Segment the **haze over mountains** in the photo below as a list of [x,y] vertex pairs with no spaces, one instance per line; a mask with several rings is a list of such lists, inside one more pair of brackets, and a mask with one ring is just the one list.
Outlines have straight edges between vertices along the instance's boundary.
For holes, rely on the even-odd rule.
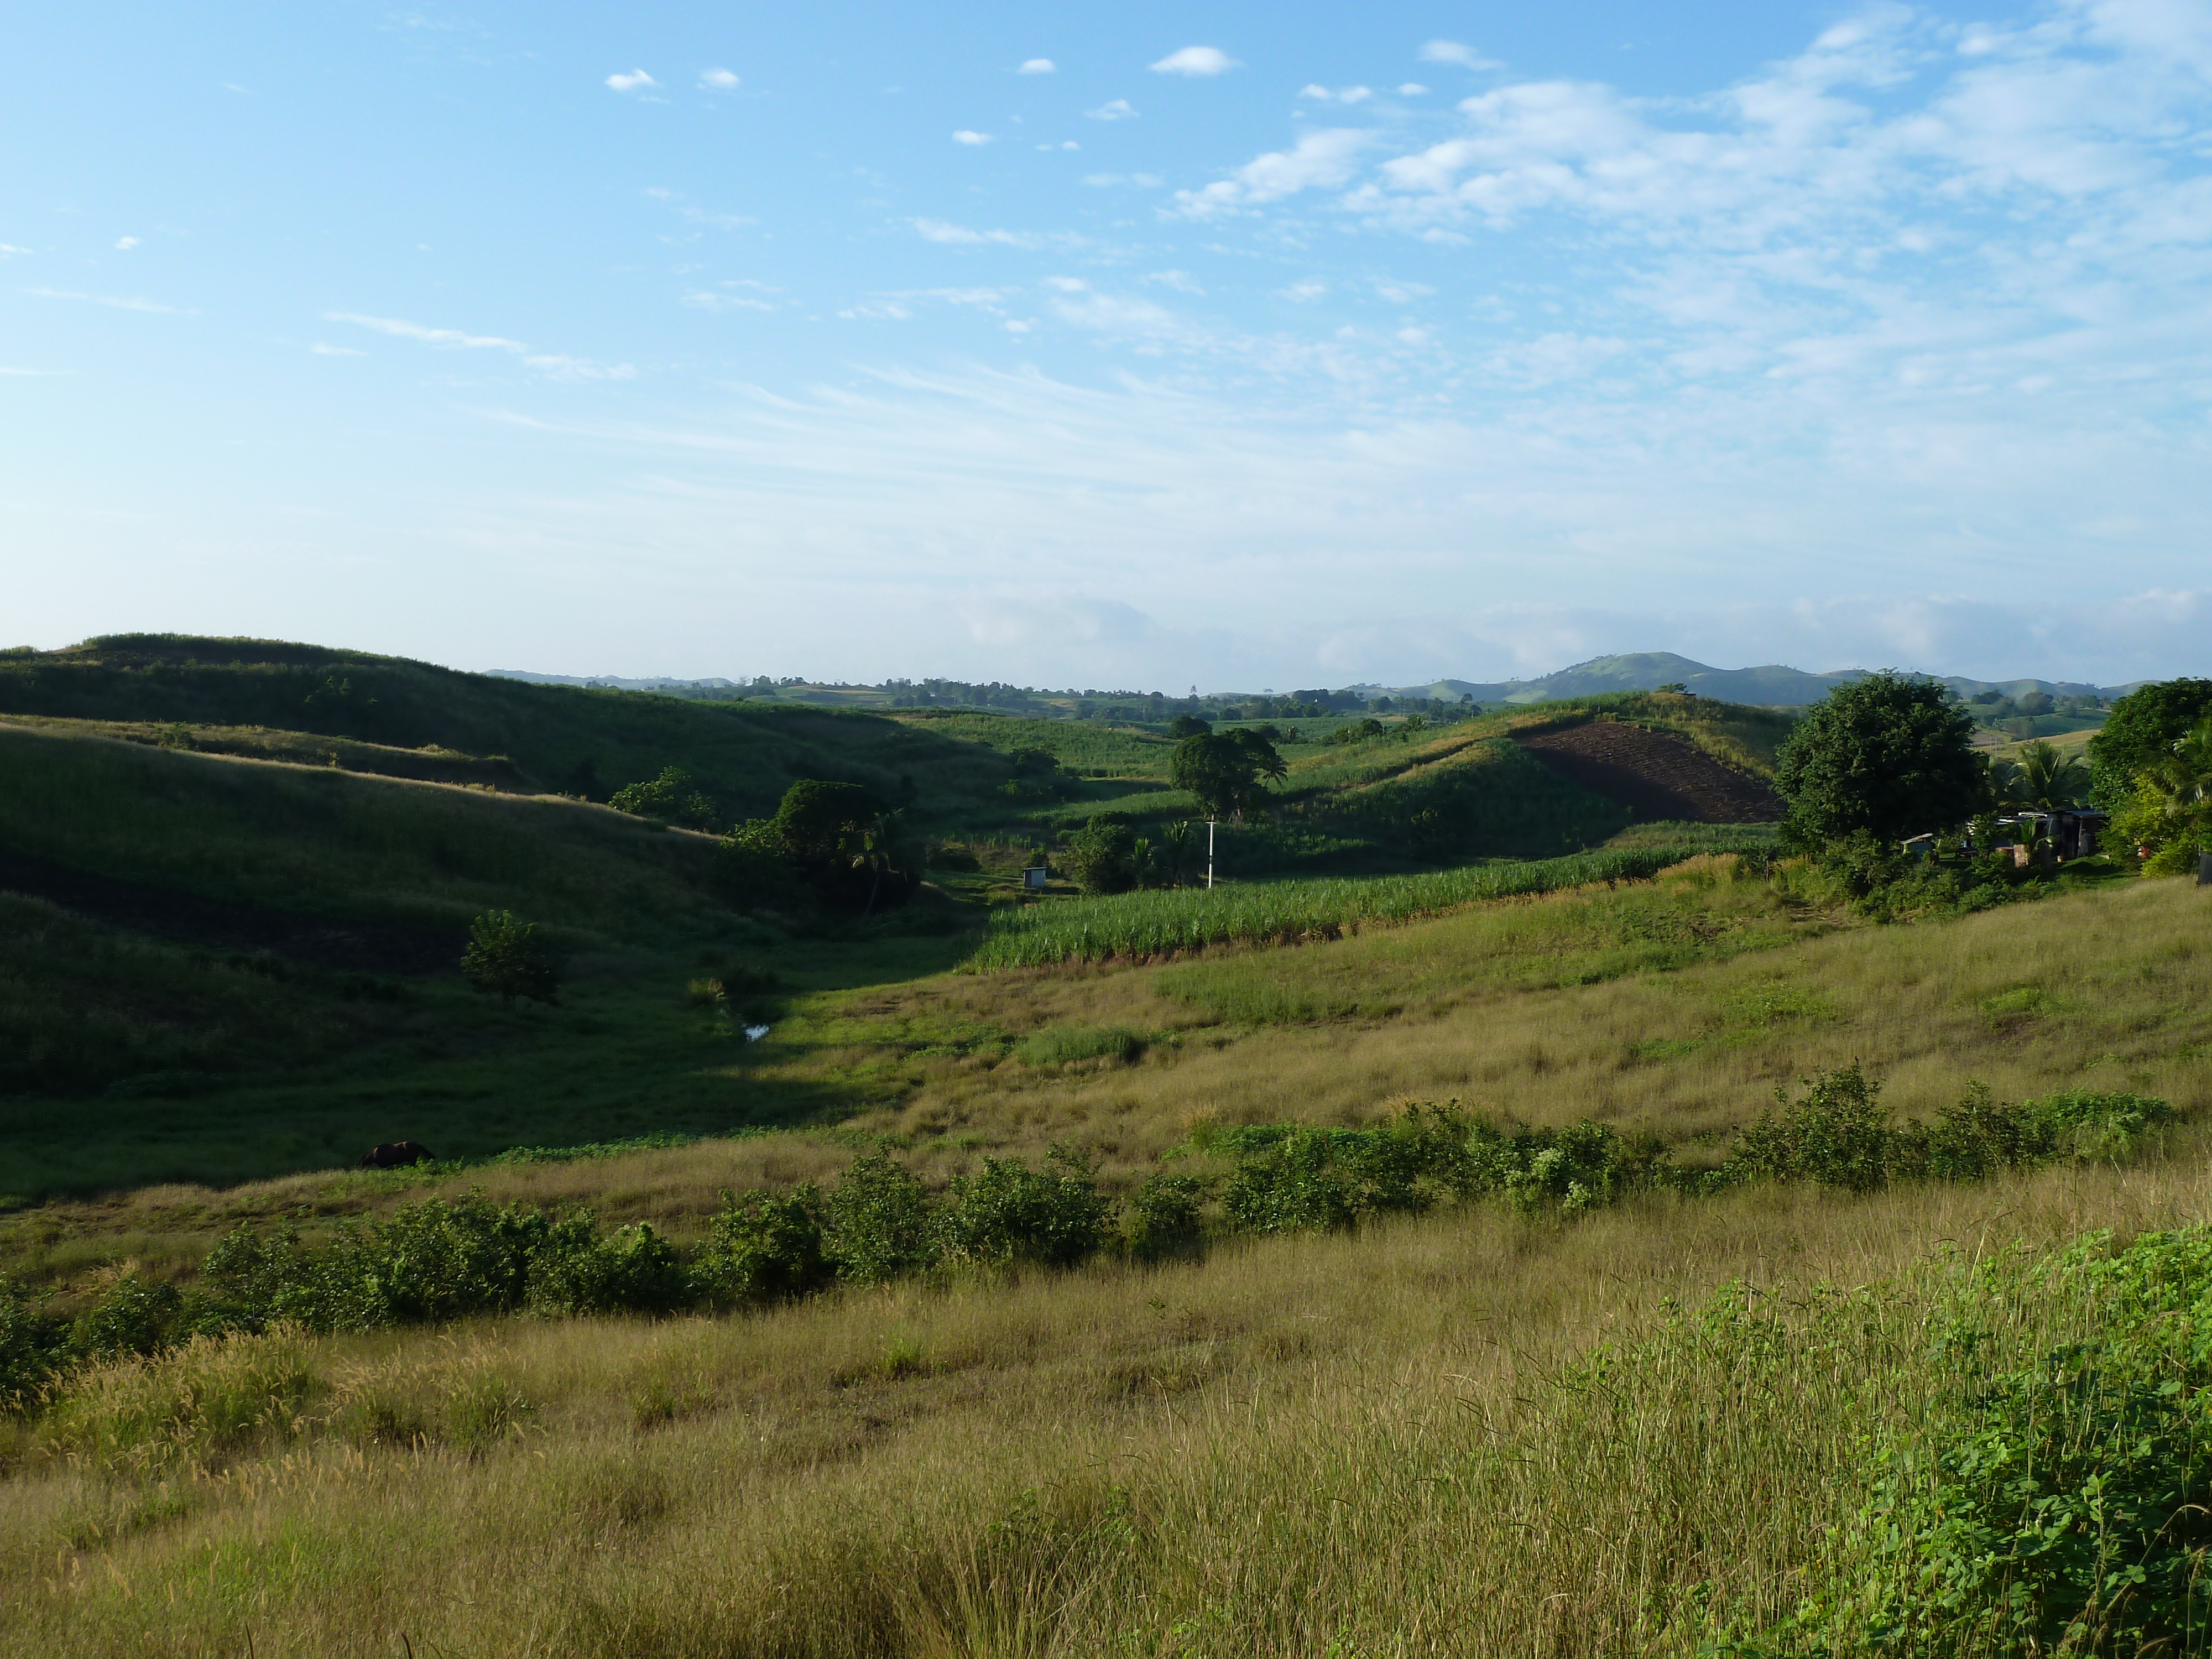
[[[1472,696],[1477,702],[1534,702],[1553,698],[1654,689],[1679,683],[1695,695],[1744,704],[1798,706],[1821,701],[1832,688],[1865,677],[1869,670],[1853,669],[1814,673],[1778,664],[1731,670],[1717,668],[1663,651],[1598,657],[1537,678],[1486,684],[1446,679],[1421,685],[1388,689],[1388,695],[1431,697]],[[2130,689],[2027,678],[1993,682],[1945,675],[1941,681],[1964,696],[1994,690],[2013,698],[2039,691],[2055,697],[2117,696]]]
[[[1455,700],[1467,696],[1478,703],[1530,703],[1559,698],[1651,690],[1679,684],[1695,695],[1741,704],[1793,707],[1820,702],[1836,686],[1864,678],[1869,671],[1856,668],[1815,673],[1778,664],[1725,670],[1668,652],[1602,655],[1536,678],[1483,683],[1449,678],[1400,687],[1366,683],[1350,689],[1371,696]],[[721,678],[688,679],[674,677],[560,676],[520,670],[485,670],[489,676],[538,684],[647,690],[737,689],[738,683]],[[2028,678],[1997,682],[1948,675],[1937,678],[1963,697],[1993,690],[2014,699],[2037,691],[2055,697],[2079,696],[2107,699],[2133,689],[2133,684],[2109,687]]]

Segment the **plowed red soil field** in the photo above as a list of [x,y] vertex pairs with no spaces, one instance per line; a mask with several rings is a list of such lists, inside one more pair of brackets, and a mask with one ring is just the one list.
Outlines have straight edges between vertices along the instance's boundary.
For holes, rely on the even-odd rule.
[[1638,818],[1730,823],[1772,823],[1784,816],[1784,804],[1765,784],[1726,767],[1681,736],[1617,721],[1594,721],[1517,738],[1542,763],[1579,787],[1632,808]]

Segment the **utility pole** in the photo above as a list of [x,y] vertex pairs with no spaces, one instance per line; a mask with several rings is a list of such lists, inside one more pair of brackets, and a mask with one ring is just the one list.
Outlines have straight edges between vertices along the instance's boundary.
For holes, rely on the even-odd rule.
[[1208,822],[1207,879],[1207,890],[1212,890],[1214,878],[1214,840],[1215,821],[1210,818]]

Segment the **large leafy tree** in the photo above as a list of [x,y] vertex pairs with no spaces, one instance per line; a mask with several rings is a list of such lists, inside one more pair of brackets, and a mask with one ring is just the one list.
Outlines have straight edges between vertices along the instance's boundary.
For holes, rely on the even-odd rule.
[[1883,842],[1959,825],[1988,805],[1991,796],[1988,767],[1972,746],[1973,720],[1942,684],[1887,671],[1837,689],[1805,714],[1777,757],[1776,787],[1790,805],[1784,829],[1801,846],[1817,847],[1865,831]]
[[2175,745],[2212,712],[2212,679],[2181,678],[2143,685],[2115,702],[2102,727],[2087,744],[2094,799],[2108,811],[2117,810],[2136,792],[2141,775],[2155,770],[2174,753]]
[[1176,787],[1187,790],[1195,798],[1201,817],[1216,819],[1251,816],[1264,811],[1268,799],[1261,780],[1284,777],[1288,769],[1269,741],[1253,731],[1239,729],[1224,734],[1203,733],[1185,738],[1175,749],[1171,764],[1171,781]]

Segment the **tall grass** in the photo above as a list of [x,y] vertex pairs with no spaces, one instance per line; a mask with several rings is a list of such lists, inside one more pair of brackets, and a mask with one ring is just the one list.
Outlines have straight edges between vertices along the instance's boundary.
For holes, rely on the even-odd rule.
[[[1770,1191],[1694,1206],[1656,1199],[1566,1225],[1463,1212],[1348,1237],[1265,1240],[1204,1263],[861,1291],[741,1320],[495,1324],[431,1334],[244,1342],[221,1377],[214,1348],[97,1380],[63,1443],[18,1438],[0,1495],[0,1647],[67,1659],[130,1651],[713,1656],[1149,1656],[1152,1659],[1504,1653],[1534,1659],[1755,1651],[1818,1590],[1891,1571],[1850,1526],[1882,1515],[1887,1471],[1933,1468],[1978,1426],[1954,1386],[2094,1334],[2101,1313],[2034,1252],[1976,1269],[2008,1241],[2203,1222],[2212,1194],[2194,1158],[2144,1171],[2051,1174],[1988,1189],[1919,1188],[1863,1201]],[[1931,1337],[1986,1328],[1984,1360]],[[1972,1635],[1934,1651],[1990,1653]]]
[[1035,905],[994,916],[990,932],[967,964],[980,972],[1077,961],[1140,958],[1226,944],[1282,943],[1337,937],[1364,924],[1399,921],[1484,900],[1545,892],[1583,884],[1644,879],[1684,856],[1671,848],[1586,854],[1543,860],[1487,864],[1416,876],[1296,880],[1214,889],[1183,888]]

